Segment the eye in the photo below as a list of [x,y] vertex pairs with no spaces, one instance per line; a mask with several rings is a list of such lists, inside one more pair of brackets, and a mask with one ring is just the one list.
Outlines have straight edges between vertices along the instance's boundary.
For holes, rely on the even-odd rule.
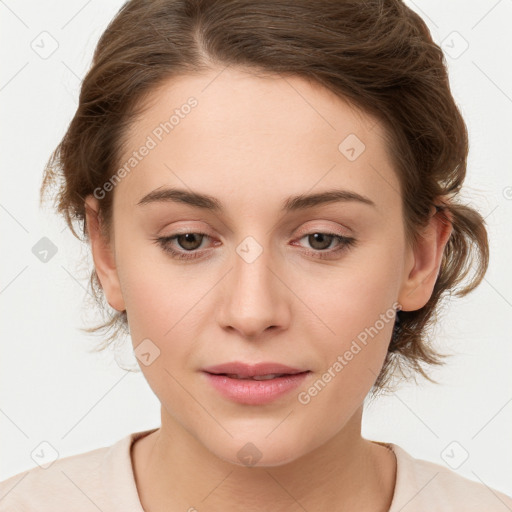
[[[210,238],[206,233],[187,232],[164,237],[155,238],[155,241],[167,252],[174,258],[187,260],[196,258],[201,256],[201,253],[195,251],[200,248],[201,244],[205,237]],[[171,243],[175,241],[184,251],[184,252],[175,249]],[[187,254],[188,251],[191,254]]]
[[[314,250],[312,251],[307,251],[312,257],[323,259],[329,259],[348,248],[356,243],[355,238],[342,236],[336,233],[324,232],[316,231],[303,236],[298,240],[306,239],[310,245]],[[337,242],[336,248],[329,251],[325,251],[330,247],[333,242]]]
[[[190,260],[202,257],[203,255],[199,250],[204,240],[210,238],[206,233],[194,232],[185,232],[163,237],[154,238],[154,241],[160,245],[164,251],[170,254],[172,258],[182,260]],[[356,243],[355,238],[342,236],[336,233],[324,232],[317,231],[303,235],[299,240],[307,239],[313,250],[307,250],[307,254],[315,258],[324,259],[332,259],[342,251],[347,249]],[[338,243],[333,250],[325,251],[332,246],[333,241]]]

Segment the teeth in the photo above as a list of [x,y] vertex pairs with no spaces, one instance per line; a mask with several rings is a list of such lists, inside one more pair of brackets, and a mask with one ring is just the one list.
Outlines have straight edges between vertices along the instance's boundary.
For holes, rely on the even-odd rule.
[[253,379],[256,380],[267,380],[282,376],[283,374],[268,374],[270,375],[254,376]]
[[255,380],[269,380],[286,374],[271,374],[258,376],[248,377],[240,377],[239,375],[235,374],[226,374],[227,377],[237,379],[241,379],[250,380],[248,379]]

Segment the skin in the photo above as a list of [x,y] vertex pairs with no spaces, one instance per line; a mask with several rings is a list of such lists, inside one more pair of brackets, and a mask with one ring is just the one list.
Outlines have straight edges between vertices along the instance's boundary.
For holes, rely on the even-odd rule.
[[[392,320],[305,406],[297,400],[298,393],[308,389],[350,346],[353,340],[397,302],[405,312],[423,307],[431,296],[451,227],[432,215],[418,246],[412,248],[405,240],[399,181],[391,165],[383,129],[377,121],[316,84],[299,77],[261,76],[239,68],[216,69],[207,73],[174,78],[152,93],[145,114],[130,127],[123,162],[172,111],[193,95],[199,103],[114,189],[113,231],[110,241],[100,236],[97,199],[86,197],[88,230],[96,270],[109,304],[119,312],[126,309],[134,348],[148,337],[161,353],[148,367],[140,363],[142,372],[161,403],[161,428],[133,444],[132,459],[140,500],[146,511],[192,510],[328,510],[387,511],[391,503],[396,479],[396,456],[384,446],[361,437],[362,405],[384,362],[393,327]],[[272,361],[311,371],[302,387],[266,405],[242,405],[225,399],[204,380],[201,368],[235,360],[247,362]],[[323,191],[333,188],[349,189],[372,199],[376,208],[354,201],[332,203],[282,215],[280,205],[289,196]],[[221,214],[174,202],[136,205],[144,195],[161,186],[174,186],[214,196],[225,206]],[[209,237],[171,243],[181,253],[190,247],[203,256],[191,261],[174,260],[153,238],[172,235],[181,227]],[[351,133],[365,143],[363,154],[351,162],[337,147]],[[235,251],[246,236],[252,236],[262,248],[261,256],[249,264]],[[356,238],[357,244],[332,253],[339,245],[335,238],[321,245],[307,234],[331,232]],[[261,459],[252,468],[241,463],[236,453],[250,441],[261,451]],[[330,253],[329,259],[314,258],[313,253]]]

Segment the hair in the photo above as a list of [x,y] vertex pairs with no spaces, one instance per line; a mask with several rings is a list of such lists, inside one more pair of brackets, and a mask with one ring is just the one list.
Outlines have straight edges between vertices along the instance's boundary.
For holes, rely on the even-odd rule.
[[[73,226],[76,221],[82,228],[82,241],[88,241],[84,199],[110,179],[118,168],[129,127],[144,111],[145,99],[172,78],[230,66],[278,75],[298,76],[321,85],[362,111],[374,116],[385,128],[387,147],[400,183],[406,240],[413,245],[417,242],[434,206],[443,223],[452,223],[452,232],[446,245],[432,294],[425,306],[415,311],[399,311],[385,361],[371,392],[391,390],[391,379],[399,370],[404,377],[419,374],[433,382],[423,365],[442,365],[445,356],[433,347],[428,332],[446,294],[464,296],[480,284],[488,267],[489,253],[487,233],[482,216],[470,206],[459,201],[457,196],[465,179],[468,149],[467,128],[450,90],[445,58],[421,17],[398,0],[132,0],[122,6],[99,39],[91,66],[81,84],[79,104],[63,138],[47,162],[41,187],[41,201],[52,184],[59,188],[53,199],[56,211],[63,215],[74,236],[80,239]],[[106,336],[97,350],[102,350],[127,332],[127,313],[109,309],[94,267],[89,277],[92,295],[105,320],[102,324],[82,330]],[[111,230],[113,192],[99,200],[99,217],[107,239]]]

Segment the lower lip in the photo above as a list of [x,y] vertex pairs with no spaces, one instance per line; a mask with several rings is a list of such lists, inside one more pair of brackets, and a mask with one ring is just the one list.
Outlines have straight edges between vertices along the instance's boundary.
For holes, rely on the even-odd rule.
[[269,403],[297,388],[305,379],[310,372],[305,372],[297,374],[284,376],[266,380],[236,379],[228,377],[224,375],[217,375],[203,372],[212,386],[224,396],[233,401],[244,404],[255,405],[260,405]]

